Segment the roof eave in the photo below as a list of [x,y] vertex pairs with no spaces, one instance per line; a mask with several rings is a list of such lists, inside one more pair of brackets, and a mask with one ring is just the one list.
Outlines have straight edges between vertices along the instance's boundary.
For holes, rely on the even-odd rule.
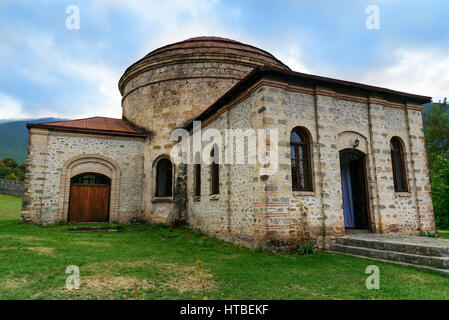
[[69,127],[65,127],[46,125],[42,123],[27,123],[26,126],[28,130],[32,128],[49,129],[55,131],[75,132],[86,133],[101,134],[119,136],[124,136],[142,138],[146,138],[148,134],[140,133],[135,133],[119,131],[109,130],[91,129],[83,128]]
[[417,95],[369,85],[342,80],[313,75],[291,71],[269,66],[262,67],[256,68],[235,85],[197,117],[187,123],[184,128],[189,131],[193,128],[193,121],[205,120],[219,110],[225,105],[230,102],[241,93],[259,80],[265,77],[275,76],[279,77],[290,77],[299,79],[312,81],[316,84],[331,85],[335,85],[350,88],[354,88],[364,90],[368,92],[372,92],[391,95],[404,98],[409,101],[412,101],[420,105],[431,102],[432,98],[428,96]]

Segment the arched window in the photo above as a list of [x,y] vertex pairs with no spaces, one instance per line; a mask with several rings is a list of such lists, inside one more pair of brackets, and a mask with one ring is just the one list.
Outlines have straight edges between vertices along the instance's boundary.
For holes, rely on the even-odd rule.
[[311,159],[310,154],[310,140],[307,131],[303,128],[298,127],[293,129],[290,136],[291,159],[292,189],[295,191],[312,191]]
[[172,164],[170,160],[164,158],[160,160],[157,164],[156,169],[156,197],[172,197]]
[[197,196],[201,196],[201,163],[200,165],[201,158],[199,153],[197,153],[195,157],[194,171],[195,182],[194,180],[195,186],[194,195]]
[[407,186],[405,165],[404,156],[404,152],[402,144],[399,138],[393,137],[390,141],[390,145],[392,168],[393,172],[394,186],[395,192],[407,192],[408,190]]
[[217,148],[219,147],[215,146],[214,147],[211,151],[210,155],[212,159],[211,168],[211,195],[215,195],[219,194],[219,166],[218,159],[219,157]]

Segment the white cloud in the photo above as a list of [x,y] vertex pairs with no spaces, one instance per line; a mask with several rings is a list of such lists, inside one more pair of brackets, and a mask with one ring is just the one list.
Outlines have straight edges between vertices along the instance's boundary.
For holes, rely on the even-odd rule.
[[185,1],[181,0],[169,1],[145,1],[135,0],[123,2],[121,1],[116,1],[117,5],[124,6],[131,10],[143,20],[151,23],[156,27],[155,32],[150,33],[147,38],[142,40],[142,44],[136,54],[140,57],[157,48],[168,44],[199,36],[217,36],[238,39],[240,34],[232,24],[225,24],[222,17],[227,17],[231,19],[239,19],[240,15],[238,7],[228,8],[224,9],[223,5],[218,0],[191,0]]
[[99,64],[95,64],[84,61],[74,60],[67,60],[61,62],[58,66],[66,77],[73,77],[81,80],[89,84],[93,89],[94,96],[82,96],[76,97],[81,93],[75,89],[73,94],[74,102],[70,103],[74,108],[72,118],[80,118],[92,116],[100,116],[121,118],[121,97],[117,84],[120,77],[120,72],[111,68]]
[[29,114],[23,113],[22,108],[22,103],[18,100],[5,94],[0,92],[0,119],[20,119],[29,118],[30,116]]
[[449,57],[446,52],[442,52],[434,49],[418,49],[402,48],[393,53],[397,58],[397,62],[393,65],[369,71],[361,75],[360,81],[366,83],[380,86],[395,90],[403,91],[411,93],[432,96],[434,101],[442,100],[445,97],[449,96]]
[[289,67],[291,70],[304,73],[312,73],[302,62],[302,55],[301,50],[298,45],[294,44],[295,43],[290,43],[287,47],[282,50],[273,50],[271,53],[277,58]]
[[[111,67],[106,66],[101,63],[101,57],[96,57],[96,61],[86,58],[81,54],[76,54],[76,50],[66,50],[56,44],[51,34],[29,28],[21,28],[17,27],[2,32],[14,40],[0,44],[0,52],[3,48],[8,49],[9,60],[4,60],[3,65],[0,65],[0,69],[6,69],[10,66],[5,61],[10,61],[25,52],[26,56],[14,65],[12,72],[24,79],[36,84],[37,87],[65,89],[62,93],[55,89],[53,94],[37,101],[25,103],[26,107],[29,107],[29,103],[33,103],[33,108],[25,117],[55,116],[65,118],[78,118],[98,115],[110,117],[121,117],[121,98],[117,85],[121,72]],[[19,103],[8,104],[18,110]],[[31,109],[25,107],[20,103],[20,109]],[[6,116],[0,113],[0,119]],[[20,114],[16,112],[14,118]],[[68,85],[74,88],[68,89]],[[15,37],[19,33],[20,37]]]

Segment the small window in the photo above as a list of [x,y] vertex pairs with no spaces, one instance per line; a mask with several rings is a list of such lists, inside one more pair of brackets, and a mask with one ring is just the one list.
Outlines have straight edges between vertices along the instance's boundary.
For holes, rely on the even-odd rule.
[[200,196],[201,194],[201,164],[196,164],[194,165],[195,171],[195,196]]
[[79,184],[86,185],[109,185],[110,183],[110,179],[104,175],[92,173],[86,173],[74,177],[71,179],[71,183],[81,185]]
[[156,172],[156,197],[172,197],[172,164],[170,160],[166,159],[162,159],[157,163]]
[[304,128],[295,128],[291,133],[290,137],[291,159],[291,165],[292,187],[293,191],[312,191],[311,159],[310,154],[310,141],[309,136],[307,132]]
[[399,138],[393,137],[390,141],[391,158],[393,174],[395,192],[407,192],[408,190],[406,178],[405,162],[404,157],[404,152],[402,144]]
[[201,194],[201,157],[199,152],[198,151],[195,155],[194,162],[194,195],[196,196],[200,196]]
[[218,149],[215,145],[211,152],[212,163],[211,164],[211,195],[215,195],[219,194],[219,170],[218,157],[218,150],[216,153],[214,149]]

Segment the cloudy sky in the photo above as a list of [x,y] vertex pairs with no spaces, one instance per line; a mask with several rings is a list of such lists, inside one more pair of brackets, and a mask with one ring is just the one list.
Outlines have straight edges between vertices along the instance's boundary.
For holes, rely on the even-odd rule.
[[[93,116],[121,117],[120,94],[117,87],[118,80],[128,66],[155,48],[191,37],[209,35],[226,37],[257,46],[268,51],[297,71],[370,84],[413,93],[432,96],[436,102],[449,94],[449,1],[389,0],[382,1],[346,0],[259,1],[191,0],[98,0],[74,1],[56,0],[50,1],[0,0],[0,119],[36,118],[50,116],[68,118],[79,118]],[[67,29],[66,22],[73,12],[66,13],[67,6],[79,7],[79,29]],[[373,22],[366,10],[371,4],[379,8],[379,29],[367,29],[366,20]]]

